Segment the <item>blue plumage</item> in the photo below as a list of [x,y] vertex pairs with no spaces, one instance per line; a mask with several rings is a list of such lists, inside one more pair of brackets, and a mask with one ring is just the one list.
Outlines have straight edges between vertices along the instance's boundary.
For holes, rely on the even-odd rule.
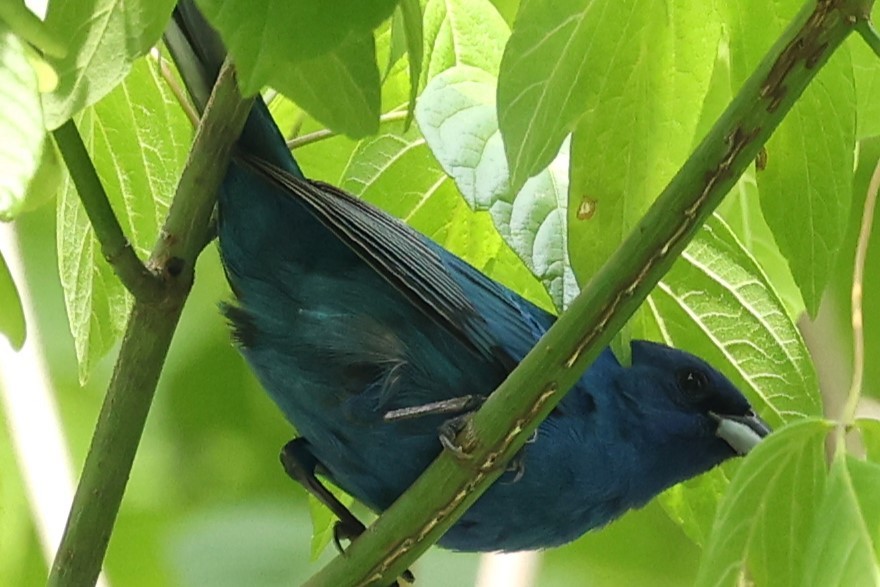
[[[241,351],[268,392],[300,434],[305,448],[335,483],[378,512],[389,506],[442,450],[437,431],[449,414],[430,414],[388,423],[387,412],[460,397],[489,395],[553,323],[554,317],[484,275],[426,238],[374,208],[330,186],[304,179],[263,103],[258,101],[242,136],[239,156],[231,165],[219,197],[219,247],[236,302],[226,309]],[[543,424],[517,457],[517,468],[504,474],[440,541],[447,548],[475,551],[540,549],[564,543],[644,503],[669,486],[707,470],[748,449],[768,432],[739,391],[721,374],[693,355],[654,343],[633,342],[632,366],[624,368],[607,348]]]

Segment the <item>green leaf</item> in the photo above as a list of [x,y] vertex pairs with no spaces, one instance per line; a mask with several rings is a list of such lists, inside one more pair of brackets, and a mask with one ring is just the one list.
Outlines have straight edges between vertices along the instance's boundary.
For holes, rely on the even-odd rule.
[[855,94],[852,69],[845,46],[834,55],[807,89],[766,145],[767,159],[766,169],[757,175],[761,206],[768,225],[772,230],[779,248],[788,260],[793,276],[800,289],[808,312],[815,317],[822,295],[831,275],[846,231],[852,197],[855,135]]
[[[636,191],[635,199],[648,182],[649,196],[654,196],[682,162],[689,149],[714,62],[705,57],[714,53],[721,31],[716,13],[698,2],[645,3],[632,0],[580,0],[563,4],[549,0],[528,0],[522,4],[502,65],[499,81],[499,114],[514,190],[552,161],[562,142],[584,116],[578,128],[584,140],[574,142],[574,194],[604,201],[598,210],[606,215],[608,197],[621,198],[616,191],[621,183]],[[608,187],[585,171],[598,163],[604,167],[597,175],[617,180]],[[643,208],[637,205],[633,214],[641,215]]]
[[853,60],[853,72],[857,101],[857,122],[856,139],[862,139],[873,136],[880,135],[880,100],[876,100],[880,92],[880,69],[877,56],[858,34],[853,36],[848,44]]
[[[520,130],[504,132],[509,159],[522,169],[516,172],[525,177],[543,164],[575,118],[575,112],[582,112],[572,139],[572,165],[567,218],[572,269],[583,286],[615,250],[686,159],[694,143],[702,105],[710,86],[720,34],[718,16],[701,2],[667,3],[646,3],[629,0],[624,3],[606,1],[590,4],[590,18],[564,39],[549,38],[541,47],[559,46],[559,56],[525,60],[522,73],[509,73],[547,86],[548,103],[535,104],[540,113],[527,118]],[[576,84],[564,91],[565,78],[543,80],[529,63],[551,63],[558,59],[569,66],[569,76],[576,75]],[[526,137],[526,128],[540,129],[551,115],[569,122],[549,125],[554,134],[534,129],[540,136],[534,139]],[[512,93],[508,100],[518,108],[508,114],[513,122],[529,94]],[[518,154],[511,146],[522,140],[533,141],[536,147]],[[525,92],[529,86],[526,81],[518,82]],[[562,40],[573,46],[563,51]]]
[[304,0],[294,3],[279,0],[241,1],[202,0],[198,3],[205,15],[218,30],[235,62],[243,92],[252,94],[269,85],[292,99],[316,119],[333,130],[357,138],[377,133],[380,108],[380,79],[372,30],[392,14],[398,0],[377,0],[369,2],[358,0],[339,0],[329,10],[326,3],[319,0]]
[[425,7],[425,65],[422,76],[425,87],[416,106],[416,119],[429,146],[442,167],[453,179],[470,206],[477,211],[488,210],[497,229],[505,240],[547,288],[557,309],[561,309],[577,292],[573,276],[568,268],[564,216],[567,170],[567,153],[561,154],[556,163],[514,195],[510,189],[508,171],[498,128],[495,104],[496,77],[509,31],[507,25],[492,4],[486,1],[429,0]]
[[126,76],[136,58],[145,54],[158,40],[170,16],[175,0],[131,0],[123,3],[116,0],[65,0],[50,2],[45,24],[53,34],[67,41],[69,50],[64,58],[48,58],[49,63],[54,66],[59,76],[59,84],[55,91],[43,97],[47,126],[51,129],[57,128],[77,112],[101,99]]
[[824,587],[880,584],[880,570],[877,547],[880,530],[880,517],[875,498],[880,487],[880,467],[875,464],[858,461],[841,453],[835,459],[830,471],[822,501],[815,513],[814,531],[808,543],[802,547],[804,551],[802,578],[797,584],[806,587]]
[[[338,519],[333,512],[310,493],[308,499],[309,512],[312,522],[313,529],[310,552],[312,561],[317,560],[333,538],[333,531]],[[350,508],[354,502],[353,498],[330,483],[324,481],[323,485],[346,507]]]
[[0,253],[0,308],[4,308],[0,313],[0,333],[6,336],[13,348],[19,350],[24,343],[26,335],[26,325],[23,310],[18,292],[1,251]]
[[420,88],[424,87],[430,80],[442,72],[456,65],[470,65],[497,76],[505,46],[510,33],[508,25],[488,0],[428,0],[424,9],[424,64]]
[[[144,260],[156,240],[185,160],[190,140],[191,126],[164,83],[147,60],[139,60],[125,81],[97,104],[83,112],[77,124],[122,227],[137,252]],[[67,176],[59,198],[57,223],[59,268],[71,331],[74,339],[81,383],[87,379],[91,365],[113,345],[122,331],[130,305],[130,299],[104,258],[72,183]]]
[[355,150],[344,173],[341,187],[384,209],[467,261],[491,277],[503,283],[545,308],[552,307],[547,294],[524,264],[501,238],[487,214],[472,211],[432,156],[423,138],[413,128],[403,134],[387,132],[361,142]]
[[[763,214],[801,292],[807,311],[814,317],[831,273],[846,229],[851,201],[856,121],[856,100],[852,61],[847,46],[842,46],[828,61],[766,144],[767,167],[756,175]],[[774,2],[748,0],[735,5],[727,3],[731,62],[731,86],[736,89],[745,80],[803,3],[793,0],[778,0]]]
[[729,225],[745,247],[756,260],[765,273],[772,286],[782,301],[789,316],[795,320],[803,314],[805,307],[800,291],[793,278],[787,261],[777,246],[771,230],[767,225],[761,210],[754,170],[748,170],[734,190],[719,207],[718,213]]
[[352,36],[362,39],[391,15],[398,0],[337,0],[330,6],[322,0],[300,0],[293,2],[282,0],[198,0],[197,4],[206,17],[219,32],[238,68],[239,80],[244,92],[255,93],[268,84],[286,93],[277,83],[285,68],[322,56],[339,48]]
[[867,457],[872,461],[880,463],[880,420],[865,418],[856,419],[856,425],[861,435],[864,445]]
[[697,585],[715,587],[740,584],[746,580],[757,585],[798,586],[801,578],[801,570],[807,563],[805,547],[813,527],[813,517],[821,499],[825,481],[824,437],[831,424],[817,420],[802,420],[774,433],[755,448],[738,469],[721,504],[699,570]]
[[817,378],[809,353],[796,325],[789,316],[758,265],[721,219],[715,216],[707,221],[691,244],[651,295],[649,304],[667,343],[677,347],[690,349],[727,374],[733,383],[743,390],[756,408],[773,427],[795,419],[822,415]]
[[[650,296],[647,306],[664,341],[673,346],[690,350],[724,372],[738,388],[744,391],[757,411],[775,428],[796,418],[821,415],[817,377],[808,351],[795,324],[789,316],[759,267],[720,218],[712,217],[703,227],[681,257]],[[662,496],[661,503],[695,543],[705,546],[715,511],[728,482],[725,469],[719,468],[701,477],[671,489]]]
[[499,232],[526,264],[544,284],[559,310],[578,292],[573,275],[568,267],[564,225],[567,181],[567,152],[562,152],[555,163],[530,181],[516,194],[512,193],[500,134],[498,130],[494,101],[496,80],[490,72],[467,65],[456,65],[433,78],[422,93],[416,108],[416,117],[422,132],[444,170],[452,177],[468,204],[475,210],[488,210]]
[[0,151],[0,220],[7,221],[18,215],[24,208],[28,186],[38,167],[46,135],[43,124],[36,77],[20,40],[0,21],[0,99],[5,104],[0,114],[0,134],[3,138],[3,147]]
[[314,58],[281,67],[272,81],[274,87],[293,100],[317,120],[333,130],[355,138],[375,134],[378,130],[378,121],[380,110],[380,77],[375,55],[375,43],[371,32],[351,35],[340,45],[329,52]]

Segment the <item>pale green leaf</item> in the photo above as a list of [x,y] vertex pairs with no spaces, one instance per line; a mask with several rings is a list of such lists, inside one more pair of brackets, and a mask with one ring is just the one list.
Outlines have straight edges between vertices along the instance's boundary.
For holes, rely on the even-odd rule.
[[807,561],[804,547],[813,528],[813,517],[821,499],[825,481],[824,438],[831,424],[816,420],[802,420],[774,433],[755,448],[738,469],[721,504],[699,570],[697,585],[715,587],[740,585],[744,581],[753,581],[755,585],[798,586],[803,568]]
[[530,181],[516,194],[512,193],[495,111],[495,77],[487,71],[467,65],[456,65],[433,78],[423,92],[417,105],[416,116],[420,128],[441,166],[452,177],[468,204],[476,210],[488,210],[499,232],[547,288],[557,308],[562,308],[578,292],[573,275],[568,267],[564,225],[567,184],[567,152],[561,153],[556,162]]
[[396,216],[487,274],[545,308],[551,307],[547,294],[528,269],[499,235],[488,214],[471,210],[432,156],[424,140],[413,128],[403,134],[384,133],[360,143],[353,154],[343,176],[342,187]]
[[650,296],[650,306],[666,341],[673,346],[690,349],[721,370],[747,395],[757,410],[773,427],[799,418],[822,415],[817,378],[809,353],[796,325],[789,316],[758,265],[721,219],[716,216],[709,219],[686,250]]
[[17,289],[1,251],[0,252],[0,309],[0,333],[6,336],[12,346],[16,349],[20,349],[24,343],[26,335],[26,324],[20,298]]
[[3,139],[0,149],[0,220],[7,221],[19,214],[25,206],[27,188],[38,167],[46,135],[43,124],[36,77],[20,40],[0,21],[0,98],[5,106],[0,113],[0,135]]
[[428,0],[424,9],[424,63],[420,88],[424,87],[430,80],[442,72],[456,65],[465,65],[478,68],[497,76],[505,46],[510,33],[508,25],[488,0]]
[[719,208],[718,213],[727,222],[744,246],[754,257],[765,273],[772,286],[782,301],[789,316],[794,320],[798,319],[806,309],[799,289],[793,278],[787,261],[778,248],[772,232],[767,225],[761,210],[755,178],[754,170],[749,170],[741,179],[734,190],[725,199]]
[[[164,83],[145,59],[136,62],[129,76],[99,103],[83,112],[77,125],[122,227],[138,254],[145,260],[157,238],[188,150],[191,126]],[[59,267],[69,322],[74,339],[81,382],[87,378],[91,365],[114,344],[122,330],[131,300],[105,260],[71,181],[67,176],[58,201],[58,245]]]
[[[877,516],[876,496],[880,486],[880,468],[876,464],[862,462],[840,453],[835,459],[830,471],[822,500],[815,513],[814,529],[809,542],[802,547],[805,552],[801,581],[797,585],[805,587],[843,587],[880,584],[880,570],[875,543],[880,532],[880,520]],[[872,515],[868,519],[862,505],[867,505]]]
[[55,35],[67,41],[68,51],[64,58],[47,58],[58,74],[59,83],[55,91],[44,96],[47,126],[52,130],[64,123],[74,114],[101,99],[126,76],[136,58],[143,55],[158,41],[170,16],[175,0],[131,0],[123,3],[115,0],[64,0],[50,2],[45,24]]

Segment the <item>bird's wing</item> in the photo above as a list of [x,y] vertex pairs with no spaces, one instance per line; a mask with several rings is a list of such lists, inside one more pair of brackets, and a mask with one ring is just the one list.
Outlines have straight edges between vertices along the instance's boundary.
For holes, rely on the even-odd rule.
[[476,353],[511,370],[540,336],[540,332],[536,333],[534,320],[529,321],[531,305],[407,226],[378,209],[331,185],[300,179],[258,158],[242,154],[241,161],[285,189],[304,204],[325,225],[418,308]]

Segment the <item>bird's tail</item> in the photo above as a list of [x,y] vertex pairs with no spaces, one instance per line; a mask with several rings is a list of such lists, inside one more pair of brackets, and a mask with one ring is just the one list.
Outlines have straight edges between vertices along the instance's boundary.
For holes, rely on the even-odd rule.
[[[218,34],[208,23],[191,0],[181,0],[174,11],[172,20],[165,32],[165,42],[171,52],[189,94],[197,110],[201,113],[205,108],[211,91],[226,57],[226,50]],[[239,146],[242,151],[258,157],[300,178],[304,177],[297,163],[291,154],[282,135],[262,98],[258,96],[239,140]]]

